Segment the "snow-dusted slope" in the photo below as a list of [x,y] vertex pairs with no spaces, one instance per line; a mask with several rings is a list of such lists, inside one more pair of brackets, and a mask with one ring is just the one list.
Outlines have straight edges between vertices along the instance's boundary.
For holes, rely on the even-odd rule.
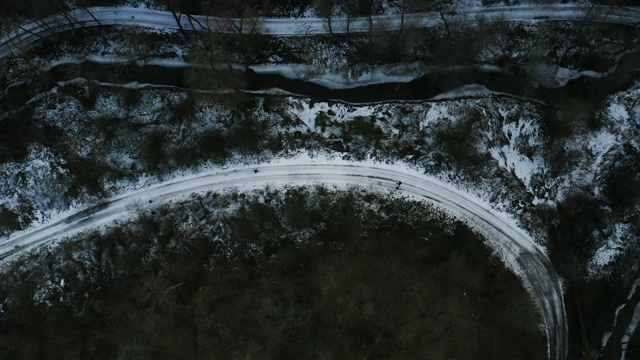
[[[23,49],[43,37],[77,27],[86,27],[106,25],[129,25],[165,29],[180,29],[200,31],[227,32],[252,32],[255,25],[260,33],[271,35],[304,35],[329,33],[329,28],[326,18],[261,19],[257,21],[210,17],[198,15],[189,16],[177,14],[177,20],[171,12],[128,7],[96,7],[85,9],[80,9],[40,20],[23,24],[14,32],[4,35],[0,40],[0,57],[5,57],[16,49]],[[492,21],[532,21],[536,20],[577,21],[585,20],[624,24],[640,24],[640,8],[579,5],[556,5],[550,6],[525,5],[521,6],[501,6],[477,8],[470,8],[441,16],[437,12],[428,13],[406,14],[403,22],[405,27],[419,28],[441,26],[444,21],[475,21],[479,17]],[[359,17],[348,20],[344,18],[332,18],[331,23],[331,33],[364,32],[386,30],[400,30],[402,21],[399,15],[374,16],[371,22],[366,17]]]
[[[544,251],[508,217],[492,209],[485,203],[433,178],[398,165],[387,165],[367,163],[356,163],[338,160],[315,160],[303,159],[306,161],[284,160],[255,167],[239,166],[177,179],[123,195],[12,237],[0,246],[0,258],[19,253],[34,246],[75,234],[88,229],[103,226],[125,216],[138,206],[153,202],[165,202],[182,198],[194,192],[214,191],[236,186],[256,186],[294,184],[351,184],[365,186],[380,190],[396,191],[433,202],[460,218],[477,231],[485,236],[487,242],[501,257],[507,266],[518,275],[541,309],[545,322],[549,349],[549,357],[555,359],[565,359],[567,328],[560,284],[557,275]],[[394,190],[400,181],[399,190]]]

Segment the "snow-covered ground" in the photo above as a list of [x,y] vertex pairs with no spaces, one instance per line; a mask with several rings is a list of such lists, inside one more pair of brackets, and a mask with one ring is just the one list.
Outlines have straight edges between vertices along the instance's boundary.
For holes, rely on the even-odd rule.
[[[391,104],[373,104],[358,106],[336,102],[318,102],[292,97],[283,99],[283,113],[276,114],[259,110],[254,116],[269,124],[274,133],[295,135],[299,131],[309,137],[320,136],[328,142],[335,141],[354,146],[354,139],[348,142],[342,137],[350,136],[356,124],[384,133],[378,149],[352,149],[365,152],[365,158],[385,159],[390,150],[383,148],[402,144],[423,143],[417,149],[422,157],[417,163],[431,174],[449,182],[491,203],[494,208],[514,214],[526,229],[535,234],[536,228],[523,217],[527,210],[539,205],[553,207],[575,188],[592,188],[597,197],[601,192],[602,169],[610,162],[610,157],[626,143],[638,148],[638,103],[633,101],[638,86],[612,97],[600,115],[604,124],[596,131],[580,131],[564,140],[563,148],[570,153],[579,154],[558,174],[552,174],[545,136],[540,124],[541,108],[536,104],[490,96],[479,99]],[[109,166],[120,171],[139,166],[136,156],[140,143],[148,132],[161,131],[176,141],[170,148],[185,142],[196,141],[202,134],[218,129],[222,131],[234,122],[232,114],[219,105],[196,102],[194,116],[179,126],[172,125],[171,113],[164,110],[180,107],[186,99],[184,92],[149,90],[142,92],[134,104],[126,104],[126,98],[122,93],[102,91],[93,107],[84,108],[79,100],[55,89],[37,99],[36,115],[43,123],[60,128],[74,141],[68,144],[78,156],[89,156],[93,143],[104,143],[102,130],[96,132],[94,124],[102,119],[122,119],[118,124],[141,127],[139,131],[129,132],[117,131],[111,146],[100,148]],[[441,152],[436,138],[441,129],[454,128],[470,114],[470,108],[479,113],[470,144],[478,153],[490,155],[496,167],[503,169],[521,184],[518,189],[512,188],[500,189],[505,183],[489,174],[466,176],[452,163],[445,169],[434,168],[438,160],[434,156]],[[49,150],[33,147],[33,159],[22,163],[7,163],[0,166],[0,172],[7,175],[0,203],[11,210],[18,210],[19,203],[13,194],[23,186],[21,180],[28,168],[36,167],[48,173],[39,176],[55,182],[65,176],[55,172],[65,160],[49,154],[47,167],[38,161],[39,153]],[[48,204],[40,204],[35,192],[22,191],[21,200],[36,201],[34,218],[29,222],[40,222],[69,206],[58,199],[47,199]],[[603,247],[597,254],[596,269],[606,264],[605,259],[613,259],[611,249],[619,248],[619,240],[612,240],[612,245]],[[124,191],[120,185],[107,183],[108,193],[115,194]],[[36,191],[63,196],[61,192],[51,191],[43,187]],[[89,197],[80,197],[76,202],[84,203],[91,202]],[[531,195],[528,199],[516,194],[523,191]],[[544,242],[544,234],[536,234],[537,241]],[[80,89],[86,82],[79,81]],[[622,225],[629,220],[618,220]],[[366,141],[361,146],[370,147]]]
[[[165,90],[147,90],[140,92],[134,104],[127,103],[126,92],[104,89],[97,96],[93,105],[86,107],[82,99],[90,94],[85,82],[81,81],[65,89],[59,87],[37,98],[35,115],[39,122],[55,128],[68,135],[71,141],[64,141],[70,152],[81,158],[97,158],[115,172],[129,175],[104,179],[104,188],[107,194],[118,194],[129,188],[128,182],[144,181],[149,171],[139,160],[140,148],[150,134],[161,132],[168,138],[165,149],[190,149],[208,133],[225,131],[237,121],[232,112],[219,104],[202,99],[188,106],[185,92]],[[318,135],[323,139],[314,150],[320,152],[335,148],[330,145],[337,142],[354,148],[341,154],[351,158],[374,158],[391,162],[402,153],[388,153],[398,143],[408,146],[415,141],[425,142],[419,152],[424,152],[426,159],[417,163],[432,174],[488,201],[495,208],[515,214],[521,213],[525,204],[514,195],[514,190],[498,190],[495,181],[476,182],[463,179],[449,169],[433,169],[431,157],[442,152],[434,138],[441,130],[441,125],[449,123],[454,126],[470,107],[483,108],[499,99],[443,101],[432,103],[421,102],[401,104],[375,104],[359,106],[334,102],[313,102],[308,99],[290,97],[281,99],[282,110],[276,113],[262,110],[263,106],[258,102],[251,115],[270,129],[272,136],[285,136],[283,146],[287,148],[303,146],[306,141],[317,143]],[[12,162],[0,165],[0,173],[12,173],[14,168],[20,170],[7,178],[5,195],[20,188],[17,176],[30,166],[28,158],[26,163]],[[30,221],[20,221],[24,225],[46,219],[67,208],[63,206],[52,207],[33,205],[33,211],[37,213]],[[383,137],[378,150],[370,147],[369,131],[382,131]],[[176,124],[171,109],[187,109],[190,115]],[[22,203],[38,203],[34,196],[23,192]],[[514,109],[515,100],[500,100],[505,109]],[[494,110],[488,110],[483,121],[491,121]],[[64,157],[55,157],[49,162],[54,164],[66,161]],[[51,193],[66,198],[65,206],[70,206],[70,198],[63,193]],[[243,157],[255,159],[271,155],[264,153]],[[14,204],[13,200],[0,197],[0,204]],[[90,203],[92,198],[82,197],[74,202]],[[56,174],[52,172],[42,177],[56,179]],[[127,127],[135,127],[137,131],[127,131]],[[536,239],[543,243],[543,237],[536,235]],[[170,172],[182,167],[173,165]],[[257,161],[238,158],[237,161]],[[516,118],[516,111],[509,117]],[[72,90],[77,92],[69,97]]]
[[[604,126],[599,131],[589,134],[587,138],[576,139],[574,147],[581,142],[588,145],[587,151],[590,155],[590,161],[586,164],[581,172],[585,178],[593,182],[593,190],[596,196],[604,196],[604,179],[606,175],[602,169],[613,160],[615,156],[625,151],[625,146],[635,149],[640,149],[640,103],[637,99],[640,95],[640,84],[636,84],[632,88],[614,95],[609,98],[600,114],[604,122]],[[609,235],[595,253],[589,267],[590,274],[597,277],[599,273],[608,273],[607,266],[611,263],[630,246],[634,246],[638,239],[629,231],[629,227],[638,220],[634,212],[630,212],[610,225]]]

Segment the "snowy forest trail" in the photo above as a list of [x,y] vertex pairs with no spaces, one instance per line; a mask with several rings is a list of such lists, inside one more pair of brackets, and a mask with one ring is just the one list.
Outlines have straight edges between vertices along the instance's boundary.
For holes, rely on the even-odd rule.
[[164,203],[187,198],[191,193],[215,191],[236,187],[252,187],[327,184],[363,186],[381,191],[393,191],[428,201],[456,216],[486,238],[486,242],[519,277],[541,310],[544,319],[550,359],[564,359],[566,355],[567,322],[559,278],[545,252],[530,236],[506,216],[494,210],[487,204],[439,180],[398,165],[377,165],[336,160],[316,160],[304,162],[284,160],[279,162],[254,166],[237,166],[176,179],[122,195],[40,226],[15,235],[0,244],[0,259],[15,255],[35,246],[67,237],[87,230],[99,228],[134,214],[136,209],[146,206],[150,203]]
[[636,25],[640,24],[640,8],[616,6],[565,5],[523,5],[521,6],[503,6],[472,8],[442,14],[437,12],[400,15],[384,15],[368,17],[341,18],[337,17],[331,19],[331,27],[326,18],[294,18],[280,19],[272,18],[244,19],[222,18],[199,15],[174,14],[166,11],[127,7],[96,7],[76,10],[19,25],[15,31],[3,35],[0,39],[0,57],[6,57],[14,51],[28,48],[36,41],[51,35],[76,28],[101,26],[124,25],[154,28],[193,31],[206,31],[223,33],[256,32],[267,35],[300,36],[319,34],[367,33],[371,31],[392,31],[407,28],[423,28],[441,26],[448,23],[476,21],[480,18],[488,21],[584,21]]

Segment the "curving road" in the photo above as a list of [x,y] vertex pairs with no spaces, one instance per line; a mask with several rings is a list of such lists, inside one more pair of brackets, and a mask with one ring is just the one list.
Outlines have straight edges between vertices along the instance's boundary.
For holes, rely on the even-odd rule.
[[560,360],[566,357],[567,326],[561,288],[557,275],[544,251],[522,230],[517,227],[512,220],[492,209],[486,204],[436,179],[397,165],[375,165],[334,160],[308,161],[302,165],[299,161],[284,160],[278,163],[264,164],[255,167],[239,166],[177,179],[123,195],[69,215],[59,220],[26,231],[16,235],[0,245],[0,259],[15,255],[35,246],[67,237],[82,231],[107,225],[118,219],[125,218],[136,207],[146,205],[150,202],[165,202],[182,199],[195,192],[216,191],[231,187],[242,186],[258,187],[268,185],[279,185],[340,184],[365,186],[378,190],[395,191],[398,180],[402,182],[399,192],[421,198],[433,203],[457,216],[486,238],[487,243],[501,256],[507,266],[519,276],[541,310],[545,323],[548,345],[549,358]]
[[[108,25],[127,25],[165,29],[183,29],[189,31],[209,31],[233,33],[241,32],[246,33],[251,32],[255,23],[259,33],[270,35],[291,35],[328,34],[330,29],[326,18],[302,18],[245,20],[213,17],[198,15],[189,16],[181,14],[174,15],[167,11],[125,7],[95,7],[84,9],[79,9],[40,20],[22,24],[14,31],[0,37],[0,57],[5,57],[16,51],[27,48],[39,39],[57,33],[79,27],[90,27]],[[465,9],[442,15],[436,12],[408,14],[404,17],[404,28],[420,28],[440,26],[447,22],[461,22],[475,21],[479,17],[492,21],[581,21],[585,20],[621,24],[640,25],[640,7],[574,5],[524,6],[501,6]],[[332,33],[363,33],[372,30],[400,30],[402,21],[399,15],[372,16],[371,23],[367,17],[352,18],[349,22],[346,18],[333,18],[331,22]]]

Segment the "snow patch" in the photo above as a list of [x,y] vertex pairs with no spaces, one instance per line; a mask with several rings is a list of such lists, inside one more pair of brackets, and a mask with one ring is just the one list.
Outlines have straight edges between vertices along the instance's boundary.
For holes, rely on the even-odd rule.
[[344,122],[352,119],[356,117],[369,117],[373,115],[376,110],[374,106],[356,106],[340,103],[316,102],[312,102],[308,99],[290,99],[291,106],[288,109],[289,114],[293,117],[298,119],[303,122],[310,131],[316,131],[316,119],[322,114],[330,115],[331,121],[340,122]]
[[627,110],[622,104],[618,103],[611,103],[608,108],[608,116],[612,119],[617,121],[621,121],[625,122],[629,120],[630,116]]
[[444,120],[449,120],[455,118],[450,112],[450,108],[448,104],[444,103],[436,103],[431,106],[425,114],[420,124],[420,130],[427,126],[431,124],[440,122]]
[[630,228],[629,224],[619,223],[613,226],[613,233],[606,242],[605,244],[598,249],[592,258],[588,266],[589,275],[592,276],[599,272],[604,267],[612,262],[621,252]]
[[600,78],[607,74],[591,71],[579,71],[562,67],[558,65],[544,62],[546,63],[535,63],[522,66],[526,73],[542,87],[552,89],[563,87],[567,85],[569,81],[582,77]]
[[[502,145],[494,146],[488,150],[494,159],[498,161],[499,165],[514,174],[524,185],[530,193],[535,193],[531,185],[531,179],[535,174],[544,173],[549,171],[548,166],[539,151],[531,154],[525,154],[523,150],[539,148],[542,144],[542,140],[540,136],[540,131],[536,123],[532,120],[519,118],[515,121],[505,121],[502,125],[501,134],[504,140]],[[502,116],[506,119],[509,115],[505,112]]]

